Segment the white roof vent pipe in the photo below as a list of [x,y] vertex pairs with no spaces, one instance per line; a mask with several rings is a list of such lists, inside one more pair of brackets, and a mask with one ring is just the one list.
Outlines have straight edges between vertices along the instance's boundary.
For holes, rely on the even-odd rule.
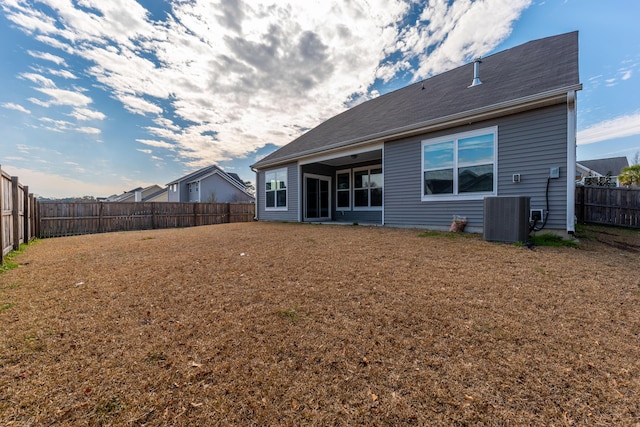
[[479,77],[479,69],[481,61],[481,57],[477,57],[474,61],[474,77],[472,83],[468,88],[473,87],[482,84],[482,83]]

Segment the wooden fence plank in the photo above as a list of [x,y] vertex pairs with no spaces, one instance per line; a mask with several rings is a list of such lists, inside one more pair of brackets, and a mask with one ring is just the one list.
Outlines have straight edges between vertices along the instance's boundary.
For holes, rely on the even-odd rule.
[[[40,202],[38,206],[39,226],[38,236],[42,238],[120,231],[187,227],[235,222],[246,222],[254,220],[255,204],[203,203],[146,202],[108,202],[84,203]],[[236,210],[242,213],[235,215],[229,213]]]
[[576,188],[576,215],[579,222],[619,226],[634,228],[640,228],[640,189],[636,188],[612,187],[585,186]]

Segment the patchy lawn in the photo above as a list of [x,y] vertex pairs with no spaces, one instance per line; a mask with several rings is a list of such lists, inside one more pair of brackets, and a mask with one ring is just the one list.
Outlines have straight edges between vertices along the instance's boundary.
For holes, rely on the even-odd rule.
[[0,274],[0,424],[7,425],[376,425],[636,425],[640,417],[640,231],[584,227],[581,248],[534,248],[485,242],[476,236],[369,227],[265,223],[243,223],[183,229],[104,234],[41,240],[13,258],[20,267]]

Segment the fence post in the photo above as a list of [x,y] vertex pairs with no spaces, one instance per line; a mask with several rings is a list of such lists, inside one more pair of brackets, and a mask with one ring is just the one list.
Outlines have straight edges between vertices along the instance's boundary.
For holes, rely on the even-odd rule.
[[4,189],[3,181],[4,177],[3,176],[1,165],[0,166],[0,265],[4,265],[4,235],[6,230],[4,228],[4,208],[5,208],[4,204],[3,187]]
[[23,186],[23,226],[24,230],[23,241],[24,243],[28,243],[30,239],[30,232],[29,221],[31,213],[30,212],[29,207],[28,186]]
[[19,217],[19,196],[18,192],[19,188],[18,176],[11,176],[12,186],[12,209],[13,231],[13,249],[18,250],[20,246],[19,240],[20,238],[19,228],[20,224]]
[[38,218],[37,213],[38,209],[37,202],[33,193],[29,193],[29,199],[31,214],[31,228],[32,232],[31,234],[31,238],[35,238],[38,234],[39,230],[38,229]]
[[193,225],[196,226],[198,225],[197,220],[198,222],[198,207],[197,209],[198,203],[194,202],[193,203],[193,215],[194,219],[193,221]]
[[576,203],[576,210],[575,208],[577,218],[579,223],[585,222],[584,211],[585,201],[584,199],[585,195],[584,186],[580,187],[576,187],[576,197],[575,195]]
[[102,231],[102,224],[103,210],[104,202],[100,202],[99,208],[98,221],[98,233],[101,233]]

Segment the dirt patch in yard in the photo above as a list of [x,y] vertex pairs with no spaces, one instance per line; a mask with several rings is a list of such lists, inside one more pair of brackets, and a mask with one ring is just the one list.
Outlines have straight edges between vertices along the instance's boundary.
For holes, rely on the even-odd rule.
[[[21,266],[0,275],[0,424],[5,425],[440,425],[638,425],[640,414],[640,268],[637,250],[640,235],[636,230],[615,238],[584,228],[581,248],[529,248],[482,241],[478,235],[437,233],[375,227],[264,223],[243,223],[183,229],[104,234],[42,240],[14,258]],[[624,241],[626,248],[614,246],[611,241]]]

